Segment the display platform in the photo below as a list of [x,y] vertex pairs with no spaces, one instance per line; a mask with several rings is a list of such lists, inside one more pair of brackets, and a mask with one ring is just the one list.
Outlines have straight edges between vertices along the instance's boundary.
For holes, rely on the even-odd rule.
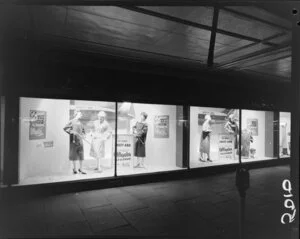
[[161,166],[149,166],[145,165],[145,167],[141,168],[134,168],[126,167],[128,168],[123,167],[119,169],[118,170],[118,176],[124,175],[122,176],[129,175],[133,175],[147,173],[164,172],[168,171],[181,170],[185,170],[188,168],[184,168],[173,166],[174,167],[168,166],[165,167]]

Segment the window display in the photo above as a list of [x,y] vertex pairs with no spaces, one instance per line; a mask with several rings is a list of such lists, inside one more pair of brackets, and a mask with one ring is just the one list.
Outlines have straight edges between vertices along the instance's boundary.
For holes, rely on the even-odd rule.
[[280,149],[279,153],[280,157],[284,158],[285,157],[290,157],[291,153],[291,113],[285,112],[280,112],[280,135],[279,137],[280,141],[279,146],[280,144]]
[[0,185],[2,185],[3,179],[4,154],[4,134],[5,116],[5,98],[6,97],[2,96],[0,98]]
[[235,109],[214,108],[202,107],[190,107],[190,168],[211,166],[214,165],[238,163],[238,150],[239,124],[239,111]]
[[242,122],[241,145],[241,152],[242,162],[246,162],[253,161],[273,159],[276,158],[276,154],[278,145],[276,143],[276,134],[274,130],[276,121],[275,117],[274,112],[264,111],[242,110]]
[[[20,98],[19,125],[19,184],[23,185],[100,178],[117,176],[187,169],[187,159],[184,155],[188,149],[184,147],[184,140],[187,136],[185,127],[187,120],[184,116],[184,106],[147,104],[124,102],[119,103],[111,102],[33,98]],[[242,110],[242,115],[241,129],[239,129],[239,110],[235,109],[200,107],[190,107],[190,126],[189,157],[191,168],[238,163],[240,154],[243,162],[272,159],[278,157],[278,148],[280,157],[290,157],[290,150],[291,114],[286,112],[276,113],[264,111]],[[2,114],[5,106],[1,104],[1,128],[3,129],[4,114]],[[3,148],[3,130],[1,130],[1,148]],[[239,152],[239,142],[242,148]]]
[[117,175],[126,175],[153,172],[174,170],[183,169],[183,143],[182,139],[183,131],[183,123],[181,119],[183,118],[183,106],[158,105],[124,102],[118,104],[118,115],[117,170]]
[[20,98],[20,105],[19,156],[19,184],[26,184],[45,183],[114,176],[114,141],[113,137],[115,124],[116,115],[115,111],[116,103],[112,102],[83,101],[79,100],[64,100],[32,98]]

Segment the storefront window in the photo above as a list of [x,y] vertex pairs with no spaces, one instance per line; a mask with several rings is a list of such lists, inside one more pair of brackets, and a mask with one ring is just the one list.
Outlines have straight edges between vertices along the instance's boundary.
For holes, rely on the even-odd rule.
[[242,110],[242,128],[241,151],[241,156],[243,162],[255,161],[273,159],[277,157],[278,144],[276,142],[276,135],[275,126],[278,121],[275,118],[274,112],[264,111]]
[[0,98],[0,186],[3,182],[3,178],[4,154],[4,134],[5,116],[5,98],[6,97],[2,96]]
[[290,157],[291,153],[291,113],[285,112],[280,112],[280,135],[279,137],[280,141],[279,146],[280,144],[280,149],[279,154],[281,158],[288,157]]
[[179,170],[185,168],[183,161],[183,106],[164,105],[144,104],[126,102],[118,103],[118,116],[117,169],[117,175],[125,175],[174,170]]
[[65,100],[33,98],[20,98],[19,163],[19,184],[28,184],[45,183],[107,177],[114,176],[114,146],[113,139],[116,115],[115,111],[116,103],[112,102],[85,101],[77,100]]
[[239,125],[239,111],[235,109],[216,108],[198,107],[190,107],[190,167],[193,168],[217,165],[238,163],[238,147]]

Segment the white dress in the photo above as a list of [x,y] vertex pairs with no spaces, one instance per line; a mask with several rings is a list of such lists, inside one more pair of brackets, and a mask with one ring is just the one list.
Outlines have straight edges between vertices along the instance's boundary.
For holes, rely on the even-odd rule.
[[98,120],[94,122],[93,138],[92,136],[92,138],[90,155],[95,158],[104,158],[105,156],[105,142],[108,138],[111,133],[111,129],[107,121],[105,121],[102,123]]

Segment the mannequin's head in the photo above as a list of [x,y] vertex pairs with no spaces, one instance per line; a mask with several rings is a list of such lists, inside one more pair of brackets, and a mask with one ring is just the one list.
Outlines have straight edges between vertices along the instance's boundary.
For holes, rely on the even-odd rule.
[[98,119],[99,119],[101,123],[103,123],[106,117],[106,113],[104,111],[100,111],[98,114]]
[[148,116],[148,114],[144,112],[143,111],[140,115],[141,118],[140,118],[143,123],[144,120],[145,122]]
[[75,119],[79,119],[82,118],[82,112],[78,110],[75,110],[74,113],[74,117]]
[[208,113],[206,116],[205,114],[205,121],[211,121],[211,117]]
[[229,117],[228,117],[230,122],[234,122],[234,114],[230,114]]

